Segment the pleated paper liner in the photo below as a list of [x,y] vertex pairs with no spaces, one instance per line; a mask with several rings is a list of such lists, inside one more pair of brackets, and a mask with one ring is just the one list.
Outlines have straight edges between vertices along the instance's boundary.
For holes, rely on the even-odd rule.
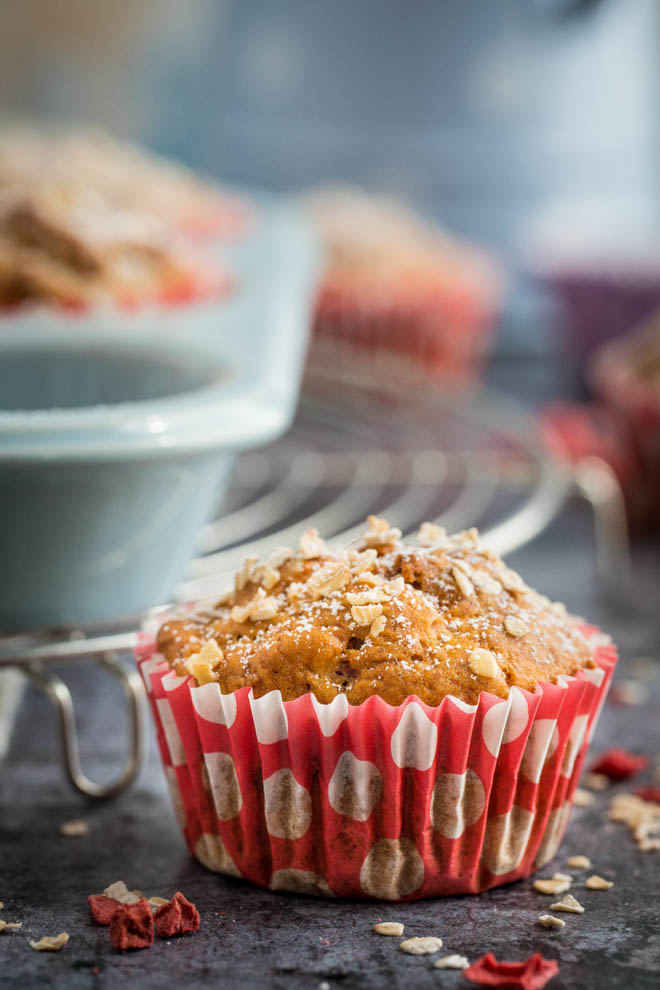
[[137,652],[155,718],[159,746],[177,816],[190,851],[210,869],[240,877],[267,888],[335,896],[401,900],[480,891],[527,876],[554,857],[566,826],[583,760],[616,663],[616,649],[593,627],[581,627],[593,645],[596,666],[553,684],[541,683],[532,693],[513,687],[507,700],[483,692],[475,706],[449,696],[433,709],[413,696],[395,708],[375,696],[354,707],[341,695],[325,706],[309,694],[285,703],[277,690],[255,700],[249,687],[224,696],[216,683],[196,687],[193,678],[177,676],[156,651],[153,635],[145,632]]
[[479,379],[490,346],[497,317],[498,305],[493,292],[455,292],[453,298],[437,298],[431,293],[411,293],[409,299],[401,295],[362,298],[327,287],[320,292],[315,319],[311,355],[327,361],[329,354],[336,365],[352,368],[356,355],[377,361],[382,358],[399,359],[423,377],[438,378],[460,388]]

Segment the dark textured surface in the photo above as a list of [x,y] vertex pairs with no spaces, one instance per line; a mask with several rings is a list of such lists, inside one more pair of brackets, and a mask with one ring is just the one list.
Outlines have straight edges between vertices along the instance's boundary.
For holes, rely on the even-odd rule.
[[[471,961],[490,949],[499,957],[518,960],[537,950],[560,962],[560,974],[549,985],[552,990],[643,990],[660,987],[660,853],[639,853],[626,827],[606,822],[604,814],[612,792],[633,789],[623,784],[598,797],[590,809],[575,809],[558,857],[542,874],[563,868],[567,855],[582,853],[592,857],[595,870],[616,881],[610,892],[585,891],[579,874],[572,893],[587,907],[584,916],[564,915],[567,926],[558,933],[540,929],[535,920],[555,900],[533,892],[530,879],[483,895],[398,905],[376,902],[334,902],[266,892],[210,873],[189,857],[177,829],[153,745],[149,764],[134,789],[109,805],[89,806],[69,790],[60,768],[52,714],[46,701],[31,689],[24,703],[8,760],[0,767],[0,900],[4,900],[3,918],[24,922],[20,932],[0,935],[0,986],[21,988],[146,987],[317,988],[326,981],[330,988],[468,987],[459,973],[432,969],[433,957],[408,957],[398,949],[399,939],[375,936],[370,929],[377,919],[402,921],[408,935],[440,935],[444,941],[443,952],[465,954]],[[650,680],[651,698],[643,707],[605,707],[592,747],[591,755],[614,743],[655,755],[660,751],[660,622],[657,605],[660,582],[660,554],[657,544],[636,554],[634,605],[602,600],[595,588],[589,512],[572,505],[543,537],[511,559],[530,583],[602,625],[618,642],[622,656],[617,678],[642,669]],[[150,894],[169,895],[179,888],[202,912],[202,931],[182,940],[156,941],[152,949],[120,956],[110,946],[107,930],[91,924],[86,897],[120,878]],[[116,688],[105,676],[81,666],[64,674],[78,697],[84,766],[92,776],[112,772],[121,757],[124,730]],[[37,954],[29,948],[27,939],[66,930],[72,939],[59,954]],[[88,838],[68,839],[57,834],[60,822],[83,816],[91,825]],[[634,664],[637,657],[652,657],[652,663]],[[653,779],[650,770],[638,782]]]

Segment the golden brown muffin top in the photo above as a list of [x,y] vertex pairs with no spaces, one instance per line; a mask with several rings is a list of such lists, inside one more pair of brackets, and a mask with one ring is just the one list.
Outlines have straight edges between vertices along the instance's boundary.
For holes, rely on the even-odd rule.
[[494,553],[480,546],[476,529],[450,536],[430,522],[422,525],[416,546],[401,542],[401,533],[384,520],[370,515],[367,530],[358,544],[333,554],[314,529],[303,533],[298,551],[279,549],[263,563],[250,556],[236,576],[234,590],[215,604],[169,618],[157,633],[158,648],[178,674],[192,674],[200,684],[216,680],[225,694],[250,685],[256,698],[278,688],[286,701],[310,691],[323,704],[342,693],[354,705],[375,694],[395,706],[413,694],[433,707],[449,694],[475,704],[482,689],[505,698],[512,684],[532,691],[539,681],[554,681],[560,674],[573,675],[582,667],[594,666],[592,649],[562,605],[554,603],[534,591]]

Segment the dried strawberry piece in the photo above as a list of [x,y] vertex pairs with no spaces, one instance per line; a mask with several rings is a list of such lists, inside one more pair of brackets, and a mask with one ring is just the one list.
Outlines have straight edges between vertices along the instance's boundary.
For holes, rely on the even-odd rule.
[[97,924],[107,926],[110,922],[112,916],[119,906],[119,902],[102,894],[93,894],[88,897],[88,901],[93,918]]
[[487,953],[462,972],[463,976],[477,985],[484,986],[506,988],[513,990],[541,990],[549,980],[559,972],[557,960],[546,960],[537,952],[522,962],[498,962],[492,953]]
[[654,786],[646,786],[635,790],[635,795],[645,801],[660,804],[660,787]]
[[118,905],[110,921],[110,939],[115,949],[122,951],[146,948],[152,945],[154,936],[154,924],[152,912],[147,900],[143,898],[135,904],[127,905]]
[[185,898],[181,892],[176,892],[170,901],[158,908],[154,916],[156,929],[159,936],[164,938],[192,933],[200,928],[200,916],[195,906]]
[[623,780],[633,776],[649,765],[650,760],[646,756],[633,754],[619,747],[615,747],[605,751],[591,768],[592,772],[603,774],[611,780]]

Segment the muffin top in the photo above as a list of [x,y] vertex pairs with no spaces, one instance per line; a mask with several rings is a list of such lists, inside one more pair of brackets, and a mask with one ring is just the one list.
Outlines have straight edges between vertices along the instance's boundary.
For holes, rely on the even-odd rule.
[[425,522],[414,545],[401,542],[401,532],[383,519],[370,515],[367,530],[356,544],[334,554],[312,528],[303,534],[298,551],[278,549],[263,563],[249,556],[236,576],[234,590],[215,604],[170,617],[158,631],[157,647],[177,674],[192,674],[200,685],[216,680],[225,694],[249,685],[257,698],[277,688],[285,701],[310,692],[323,704],[342,694],[355,706],[374,694],[395,706],[413,694],[432,707],[449,694],[474,704],[483,690],[505,698],[512,684],[532,691],[539,681],[555,681],[559,675],[573,675],[582,667],[594,667],[592,649],[562,605],[553,603],[533,590],[493,552],[480,546],[476,529],[449,537],[441,527]]

